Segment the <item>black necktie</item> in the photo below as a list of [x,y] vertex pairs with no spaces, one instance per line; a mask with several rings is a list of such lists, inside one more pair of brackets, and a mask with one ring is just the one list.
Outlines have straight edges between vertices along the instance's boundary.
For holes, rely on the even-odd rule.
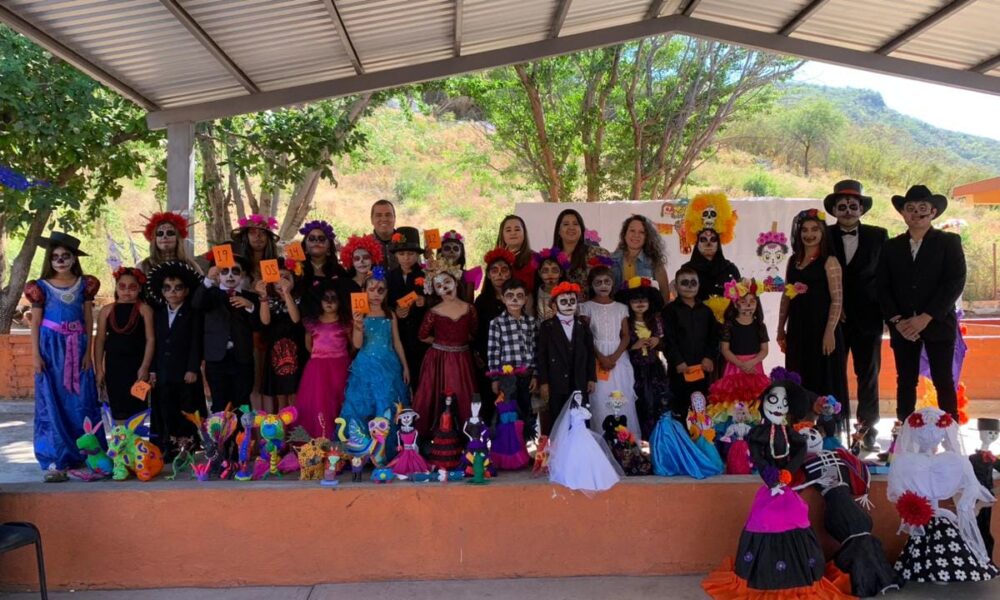
[[841,230],[841,234],[844,236],[857,236],[858,232],[856,228],[855,230],[847,231]]

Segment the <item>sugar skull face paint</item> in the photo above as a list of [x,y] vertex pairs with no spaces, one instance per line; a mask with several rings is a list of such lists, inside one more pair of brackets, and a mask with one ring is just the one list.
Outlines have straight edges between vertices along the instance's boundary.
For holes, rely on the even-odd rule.
[[557,312],[561,315],[568,317],[576,314],[578,302],[576,294],[560,294],[556,299]]
[[763,405],[763,411],[765,416],[772,424],[779,425],[783,425],[787,424],[787,416],[789,408],[786,388],[782,386],[774,386],[767,394],[764,398]]

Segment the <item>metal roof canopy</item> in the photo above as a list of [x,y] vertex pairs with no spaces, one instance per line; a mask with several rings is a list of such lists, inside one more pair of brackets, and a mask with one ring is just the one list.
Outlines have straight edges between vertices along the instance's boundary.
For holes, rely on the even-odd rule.
[[155,129],[407,84],[669,33],[687,34],[800,57],[1000,95],[1000,0],[594,0],[0,0],[0,19],[76,67],[149,110],[148,125]]

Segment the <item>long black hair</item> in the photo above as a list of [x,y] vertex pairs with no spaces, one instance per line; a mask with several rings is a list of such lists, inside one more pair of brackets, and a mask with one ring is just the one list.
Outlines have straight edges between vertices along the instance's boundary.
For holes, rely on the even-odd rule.
[[52,255],[56,249],[61,249],[74,255],[75,259],[69,271],[77,277],[83,277],[84,273],[81,266],[79,254],[71,248],[64,246],[54,245],[47,248],[42,266],[41,279],[46,280],[50,279],[56,276],[56,272],[52,265]]
[[559,213],[555,223],[553,238],[553,246],[562,250],[564,249],[562,239],[560,235],[560,226],[563,220],[567,216],[574,216],[578,221],[581,232],[581,236],[570,258],[571,265],[570,270],[583,269],[587,267],[586,263],[588,250],[585,237],[586,231],[586,227],[583,219],[579,212],[573,209],[565,209]]
[[819,214],[812,211],[803,211],[796,216],[793,221],[792,236],[791,240],[793,253],[792,260],[794,264],[799,263],[805,256],[805,246],[801,238],[802,225],[809,221],[815,222],[819,224],[822,238],[819,244],[819,253],[818,260],[824,262],[831,253],[829,238],[829,230],[824,218]]

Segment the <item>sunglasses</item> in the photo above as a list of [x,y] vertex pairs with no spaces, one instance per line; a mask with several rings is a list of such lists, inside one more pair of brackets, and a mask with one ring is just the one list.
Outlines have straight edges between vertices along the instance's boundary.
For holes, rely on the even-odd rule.
[[324,235],[311,235],[306,238],[307,242],[318,243],[324,243],[329,239]]
[[164,284],[161,288],[161,292],[165,294],[168,293],[178,293],[183,292],[187,289],[186,284],[180,283],[172,286],[169,284]]
[[698,279],[681,279],[677,281],[677,285],[681,287],[690,288],[698,287],[699,283]]
[[177,232],[171,229],[166,229],[164,230],[160,230],[156,232],[156,237],[177,237]]

